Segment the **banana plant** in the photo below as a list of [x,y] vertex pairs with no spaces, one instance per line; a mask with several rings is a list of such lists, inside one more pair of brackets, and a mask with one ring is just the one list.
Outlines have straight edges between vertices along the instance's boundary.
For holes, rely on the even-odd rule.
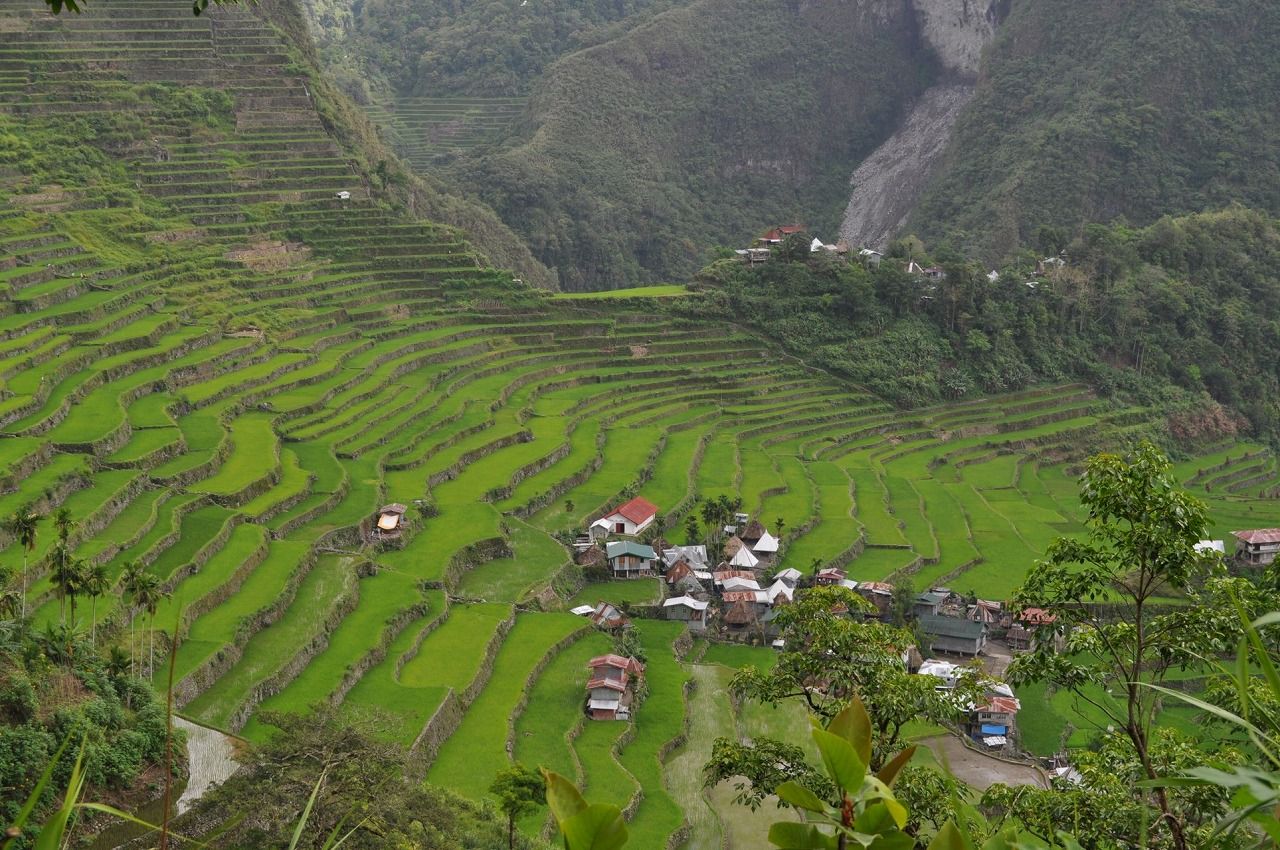
[[1210,764],[1191,769],[1181,776],[1164,778],[1147,783],[1153,786],[1188,787],[1214,785],[1232,792],[1232,809],[1217,825],[1214,836],[1246,834],[1245,846],[1261,848],[1280,846],[1280,716],[1276,710],[1280,703],[1280,665],[1271,646],[1263,638],[1262,629],[1280,627],[1280,612],[1272,612],[1251,622],[1243,607],[1237,604],[1243,635],[1239,641],[1234,664],[1213,661],[1231,696],[1229,708],[1170,688],[1146,685],[1168,698],[1179,700],[1201,710],[1207,718],[1224,723],[1243,733],[1252,744],[1257,756],[1254,764],[1222,767]]
[[558,773],[541,768],[546,784],[546,797],[548,805],[560,829],[565,850],[617,850],[626,844],[628,836],[625,820],[621,811],[617,806],[599,803],[588,804],[573,783]]
[[774,790],[782,801],[805,813],[805,822],[786,821],[773,824],[768,834],[769,842],[784,850],[843,850],[859,846],[871,850],[909,850],[917,845],[915,838],[904,831],[908,817],[907,809],[895,799],[891,787],[898,774],[914,755],[915,747],[910,747],[897,754],[876,774],[869,770],[872,752],[872,728],[870,719],[861,701],[855,697],[849,704],[833,717],[825,727],[816,719],[812,720],[812,736],[826,772],[840,797],[835,803],[823,799],[796,781],[786,781]]

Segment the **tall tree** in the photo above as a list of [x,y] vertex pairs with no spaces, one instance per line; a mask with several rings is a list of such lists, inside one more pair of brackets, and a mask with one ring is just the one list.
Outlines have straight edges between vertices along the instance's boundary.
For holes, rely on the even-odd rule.
[[[1240,626],[1233,606],[1212,601],[1212,594],[1227,586],[1222,561],[1197,553],[1195,546],[1208,530],[1206,506],[1179,488],[1161,451],[1145,442],[1129,457],[1104,453],[1091,458],[1081,482],[1081,502],[1087,512],[1085,537],[1057,539],[1049,548],[1045,559],[1034,565],[1014,603],[1045,609],[1053,623],[1038,630],[1035,650],[1014,660],[1008,673],[1015,682],[1047,681],[1093,707],[1126,736],[1147,780],[1160,779],[1151,736],[1161,696],[1155,689],[1172,670],[1234,647]],[[1160,816],[1157,827],[1177,850],[1189,846],[1183,820],[1163,786],[1134,792],[1151,796]],[[1167,597],[1183,597],[1199,603],[1162,612],[1152,603]]]
[[76,526],[69,508],[63,507],[58,509],[54,516],[54,523],[58,538],[62,542],[68,542],[71,530]]
[[49,558],[51,570],[50,577],[59,598],[61,619],[64,625],[67,621],[67,603],[70,602],[72,624],[75,620],[75,597],[81,589],[84,577],[84,562],[73,555],[66,539],[61,537],[50,552]]
[[96,649],[96,609],[99,597],[108,593],[111,588],[110,576],[105,565],[99,563],[86,567],[83,572],[82,583],[82,591],[90,597],[92,606],[91,617],[91,647]]
[[147,676],[153,675],[154,649],[154,617],[160,603],[167,595],[162,591],[159,579],[150,573],[142,572],[136,581],[133,595],[135,604],[148,614],[148,628],[147,639],[148,649],[146,671]]
[[506,816],[508,850],[513,850],[515,846],[516,821],[523,815],[533,810],[543,802],[546,792],[546,783],[540,773],[517,762],[511,766],[499,772],[488,790],[497,798],[499,810]]
[[5,529],[23,549],[21,576],[21,617],[25,619],[26,613],[28,556],[35,547],[38,535],[38,524],[43,517],[36,511],[33,504],[29,503],[16,510],[12,516],[5,521]]
[[[960,718],[962,706],[978,701],[986,693],[979,675],[963,677],[953,693],[939,693],[934,678],[910,674],[903,657],[915,643],[911,633],[865,617],[871,606],[858,594],[842,587],[818,587],[801,592],[793,603],[781,608],[776,618],[786,649],[768,672],[749,667],[736,673],[729,686],[735,697],[775,705],[788,700],[800,700],[811,713],[825,720],[834,716],[851,698],[860,698],[871,721],[873,745],[868,764],[877,770],[900,748],[902,729],[917,718],[946,723]],[[739,800],[756,806],[781,781],[793,779],[807,785],[820,779],[805,763],[803,752],[787,744],[760,737],[750,744],[724,738],[716,740],[707,770],[710,785],[729,778],[739,783]],[[813,784],[810,789],[821,795],[824,789]]]
[[[128,597],[132,608],[137,608],[139,604],[139,596],[146,573],[141,563],[135,560],[125,563],[121,579],[122,593]],[[136,629],[134,611],[130,611],[128,615],[130,628],[130,645],[129,650],[131,659],[136,659],[138,654],[135,648],[135,635]],[[135,671],[131,663],[131,675]]]
[[700,530],[698,517],[693,511],[686,516],[684,525],[686,545],[694,545],[698,542]]

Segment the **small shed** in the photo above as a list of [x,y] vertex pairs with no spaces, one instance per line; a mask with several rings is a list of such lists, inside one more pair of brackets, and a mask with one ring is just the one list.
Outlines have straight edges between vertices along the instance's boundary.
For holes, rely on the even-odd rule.
[[399,503],[390,503],[380,508],[374,520],[373,538],[378,539],[396,538],[400,536],[405,526],[405,515],[408,507]]
[[775,580],[779,580],[785,582],[793,587],[797,586],[803,577],[802,573],[794,568],[788,568],[778,571],[774,576]]
[[770,556],[774,555],[778,552],[780,541],[766,530],[752,547],[752,551],[757,555],[764,556]]
[[616,541],[607,544],[606,555],[611,572],[615,578],[627,578],[649,574],[653,572],[656,555],[652,547],[632,541]]
[[815,583],[820,586],[833,585],[840,585],[846,578],[846,574],[844,570],[837,568],[828,568],[818,572],[815,577]]
[[754,548],[754,544],[758,542],[767,532],[764,526],[757,520],[750,520],[740,531],[738,535],[741,541]]
[[941,607],[950,597],[949,590],[936,588],[919,593],[913,604],[913,611],[917,617],[938,615]]
[[731,631],[742,631],[756,625],[758,621],[758,613],[756,605],[752,602],[743,599],[733,603],[723,616],[723,620],[727,629]]
[[599,545],[594,544],[577,554],[575,559],[577,564],[584,567],[591,566],[605,566],[607,560],[605,552]]
[[607,631],[611,631],[623,628],[629,625],[629,618],[616,606],[611,603],[602,600],[595,605],[590,616],[592,623],[599,628]]
[[738,549],[729,562],[730,566],[735,568],[752,569],[759,565],[759,560],[751,552],[744,543]]
[[706,630],[709,603],[686,595],[665,600],[663,606],[665,619],[686,622],[691,631],[700,632]]

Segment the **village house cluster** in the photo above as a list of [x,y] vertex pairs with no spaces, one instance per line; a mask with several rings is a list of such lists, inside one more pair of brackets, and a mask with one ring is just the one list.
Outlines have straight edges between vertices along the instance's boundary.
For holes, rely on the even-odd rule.
[[[981,697],[967,687],[960,732],[980,747],[992,751],[1015,750],[1017,719],[1021,704],[1009,686],[989,677],[991,671],[1001,672],[1011,655],[1033,649],[1042,630],[1051,633],[1056,618],[1039,607],[1007,610],[1002,602],[966,596],[944,587],[931,587],[903,600],[894,585],[878,581],[855,581],[840,567],[825,567],[810,575],[779,565],[782,541],[760,522],[740,512],[712,538],[720,543],[714,552],[701,542],[674,546],[656,532],[660,507],[638,496],[606,512],[576,539],[576,562],[612,579],[659,578],[663,600],[638,612],[604,600],[573,609],[603,631],[619,633],[630,625],[629,613],[685,623],[690,632],[714,639],[772,645],[777,650],[786,650],[777,614],[806,586],[836,586],[851,590],[871,604],[862,616],[899,624],[908,619],[921,637],[919,648],[904,653],[903,666],[918,675],[935,677],[939,691],[955,692],[966,676],[980,676]],[[591,719],[627,720],[645,667],[634,658],[608,654],[590,660],[585,710]],[[1280,553],[1280,528],[1235,532],[1234,561],[1247,566],[1270,564]],[[1202,541],[1197,549],[1225,556],[1223,541]]]
[[[748,247],[734,250],[735,255],[750,267],[770,262],[776,250],[790,237],[799,234],[808,235],[807,227],[801,223],[773,227],[755,238]],[[866,246],[853,250],[846,241],[827,243],[817,237],[812,237],[808,251],[814,255],[824,254],[846,261],[858,261],[868,268],[878,268],[887,258],[883,252]],[[895,260],[903,272],[922,286],[921,301],[931,300],[938,284],[947,279],[947,272],[937,265],[925,266],[910,257]],[[1023,283],[1029,290],[1035,291],[1044,283],[1053,281],[1068,265],[1065,255],[1040,258],[1027,276]],[[993,268],[987,274],[987,279],[993,283],[1001,279],[1001,273]]]

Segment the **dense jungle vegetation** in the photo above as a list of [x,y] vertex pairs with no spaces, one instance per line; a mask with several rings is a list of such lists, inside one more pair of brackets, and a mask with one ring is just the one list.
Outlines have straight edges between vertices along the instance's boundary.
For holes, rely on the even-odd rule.
[[[558,4],[535,11],[508,2],[479,4],[452,18],[450,3],[426,3],[409,14],[394,4],[366,2],[346,28],[316,5],[329,65],[357,98],[404,110],[416,95],[432,95],[434,103],[463,95],[530,94],[522,118],[505,137],[421,165],[489,206],[526,239],[538,260],[555,269],[565,290],[610,289],[656,280],[684,278],[706,260],[708,245],[736,242],[772,221],[800,219],[833,233],[846,202],[848,171],[888,134],[903,108],[936,74],[930,55],[919,50],[912,13],[904,7],[884,12],[830,0],[796,6],[725,0],[696,0],[654,15],[670,3]],[[386,91],[369,93],[367,79],[389,81]]]
[[1009,4],[1009,12],[986,56],[976,96],[960,119],[945,163],[914,214],[915,228],[933,242],[945,234],[956,248],[992,263],[1033,240],[1037,226],[1048,225],[1077,229],[1089,222],[1109,222],[1119,217],[1144,226],[1164,215],[1196,212],[1238,201],[1274,213],[1280,210],[1280,156],[1276,144],[1280,116],[1275,109],[1258,107],[1280,90],[1280,60],[1273,46],[1280,35],[1280,6],[1266,0],[1152,0],[1136,15],[1132,6],[1101,0],[1067,3],[1050,0],[1026,0]]
[[[1238,424],[1222,411],[1210,412],[1193,400],[1203,395],[1244,415],[1260,434],[1275,436],[1280,416],[1275,400],[1280,380],[1280,327],[1275,320],[1280,300],[1275,270],[1280,262],[1280,230],[1274,218],[1235,206],[1222,212],[1163,219],[1147,228],[1089,225],[1082,236],[1068,241],[1063,232],[1045,228],[1038,233],[1042,252],[1024,251],[991,278],[989,270],[947,249],[930,256],[916,238],[900,239],[877,269],[839,262],[825,252],[810,253],[807,235],[798,235],[776,252],[780,261],[749,268],[734,257],[711,263],[697,277],[705,292],[695,310],[707,318],[731,316],[753,325],[795,352],[908,406],[1019,389],[1035,382],[1071,377],[1174,411],[1189,404],[1201,412],[1170,416],[1171,427],[1204,437],[1233,432]],[[935,284],[903,271],[909,259],[927,268],[936,261],[947,277]],[[1036,274],[1037,256],[1062,250],[1068,259],[1062,267]]]

